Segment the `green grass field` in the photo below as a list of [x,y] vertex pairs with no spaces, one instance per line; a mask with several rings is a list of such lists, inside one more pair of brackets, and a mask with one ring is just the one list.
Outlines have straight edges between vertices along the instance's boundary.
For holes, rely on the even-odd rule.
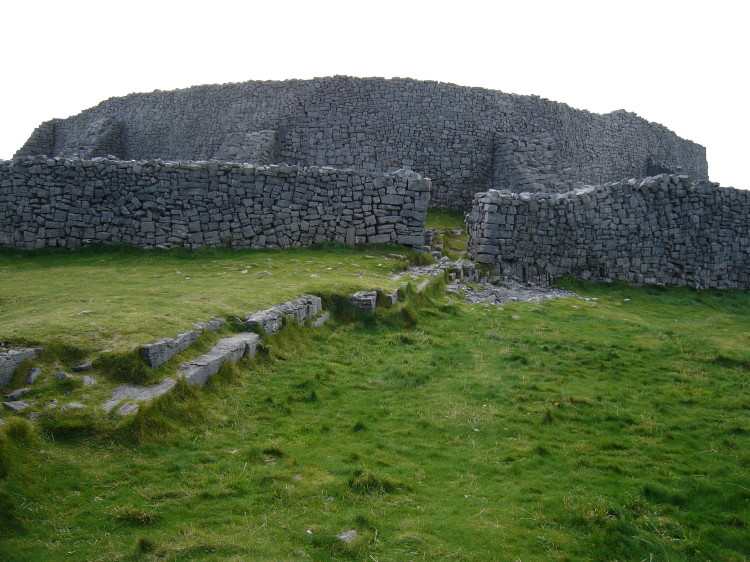
[[391,280],[393,272],[408,266],[403,248],[382,247],[359,251],[335,245],[313,249],[267,250],[195,250],[146,251],[122,246],[85,248],[72,253],[59,251],[31,252],[0,249],[0,342],[42,344],[52,338],[64,344],[92,351],[107,349],[121,350],[191,329],[193,322],[207,320],[215,316],[230,318],[245,315],[306,293],[326,291],[344,294],[364,288],[392,289],[400,284]]
[[[469,305],[433,290],[370,318],[343,313],[322,329],[289,328],[266,340],[260,357],[226,369],[204,390],[180,389],[126,421],[85,410],[40,417],[34,424],[7,416],[0,433],[0,557],[4,560],[651,560],[747,560],[750,556],[750,392],[750,295],[746,293],[566,283],[583,297],[502,307]],[[131,299],[111,330],[131,323],[153,338],[179,331],[179,322],[161,323],[164,315],[186,322],[280,300],[320,287],[350,289],[359,283],[386,286],[390,277],[382,259],[369,253],[339,250],[268,252],[274,270],[265,265],[264,254],[173,258],[100,254],[23,258],[4,255],[1,279],[14,279],[14,291],[3,286],[2,338],[43,339],[44,326],[27,324],[8,299],[12,295],[28,314],[50,315],[46,334],[61,327],[81,309],[94,309],[98,322],[108,315],[107,295]],[[135,278],[191,300],[189,305],[155,293],[148,302],[130,293]],[[93,289],[106,270],[114,272],[88,304],[64,295],[61,286],[80,295]],[[80,324],[67,341],[92,346],[98,341]],[[246,275],[230,269],[231,284],[221,269],[256,264]],[[232,298],[220,299],[239,279],[248,280]],[[331,269],[334,263],[351,264],[354,275]],[[78,290],[82,267],[93,285]],[[330,270],[340,272],[337,286],[323,278]],[[348,543],[335,537],[353,529],[357,533]],[[287,288],[281,281],[285,271],[297,284]],[[122,341],[142,341],[138,335],[122,334]],[[258,273],[272,271],[271,283]],[[195,294],[209,295],[205,306]]]

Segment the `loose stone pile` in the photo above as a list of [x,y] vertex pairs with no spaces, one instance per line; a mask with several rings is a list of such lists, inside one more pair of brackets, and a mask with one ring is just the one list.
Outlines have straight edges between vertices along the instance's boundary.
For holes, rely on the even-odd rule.
[[665,175],[579,189],[560,194],[515,193],[491,190],[476,197],[474,209],[467,219],[470,257],[478,262],[496,265],[496,273],[522,281],[548,285],[556,278],[570,274],[585,279],[602,280],[617,279],[636,284],[650,283],[680,286],[731,288],[750,288],[750,192],[724,188],[705,182],[694,182],[685,175]]
[[0,245],[28,248],[51,247],[74,248],[94,242],[121,243],[146,247],[183,246],[187,247],[218,246],[262,248],[304,246],[323,242],[424,245],[423,229],[432,182],[406,169],[384,174],[320,167],[270,166],[209,162],[122,161],[111,159],[79,159],[35,157],[0,163]]

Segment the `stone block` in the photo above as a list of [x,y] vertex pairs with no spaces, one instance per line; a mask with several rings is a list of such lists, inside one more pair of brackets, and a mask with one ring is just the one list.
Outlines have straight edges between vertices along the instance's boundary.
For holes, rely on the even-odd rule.
[[354,294],[348,299],[350,303],[355,309],[372,314],[376,311],[377,301],[377,291],[359,291]]
[[260,336],[253,333],[244,333],[220,340],[209,352],[198,357],[187,364],[181,365],[178,371],[178,377],[182,378],[189,384],[193,386],[203,386],[210,378],[216,374],[224,363],[228,361],[236,362],[247,353],[251,357],[255,355]]

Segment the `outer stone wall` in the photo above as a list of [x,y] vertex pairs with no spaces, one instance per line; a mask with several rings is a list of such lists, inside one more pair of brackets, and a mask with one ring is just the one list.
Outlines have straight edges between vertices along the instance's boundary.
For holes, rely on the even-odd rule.
[[108,159],[49,158],[37,157],[0,162],[0,244],[24,248],[57,247],[73,248],[92,242],[124,243],[143,247],[174,246],[290,247],[330,241],[346,243],[396,243],[419,246],[424,245],[423,228],[430,195],[431,181],[407,170],[386,174],[320,167],[270,166],[208,162],[123,161]]
[[684,286],[750,289],[750,192],[721,187],[705,182],[692,182],[687,176],[666,175],[579,189],[561,194],[517,193],[491,190],[476,196],[473,209],[467,219],[470,256],[478,262],[495,265],[499,273],[525,281],[549,284],[553,279],[570,274],[586,279],[603,280],[617,278],[634,284],[651,283]]
[[121,159],[210,160],[249,162],[258,165],[283,162],[300,166],[327,166],[385,172],[407,167],[434,181],[431,206],[468,210],[474,194],[496,186],[518,191],[562,192],[576,187],[679,170],[698,179],[708,179],[705,149],[633,114],[621,110],[601,116],[534,96],[522,96],[496,91],[409,79],[351,78],[341,76],[309,80],[257,81],[137,94],[110,99],[69,119],[48,121],[39,127],[16,156],[39,155],[92,158],[113,155]]

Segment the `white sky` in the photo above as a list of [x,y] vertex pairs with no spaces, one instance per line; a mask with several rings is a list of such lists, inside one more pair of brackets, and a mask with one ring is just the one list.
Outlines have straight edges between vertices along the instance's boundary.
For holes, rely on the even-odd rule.
[[750,189],[748,158],[750,123],[748,86],[750,47],[747,12],[740,0],[682,1],[662,0],[589,1],[569,0],[356,1],[191,1],[130,0],[126,2],[8,0],[1,11],[0,41],[0,158],[9,159],[43,120],[71,116],[112,96],[210,83],[237,82],[255,79],[307,78],[332,75],[400,77],[443,81],[522,94],[535,94],[576,107],[602,113],[622,108],[659,123],[707,148],[710,178],[724,185]]

